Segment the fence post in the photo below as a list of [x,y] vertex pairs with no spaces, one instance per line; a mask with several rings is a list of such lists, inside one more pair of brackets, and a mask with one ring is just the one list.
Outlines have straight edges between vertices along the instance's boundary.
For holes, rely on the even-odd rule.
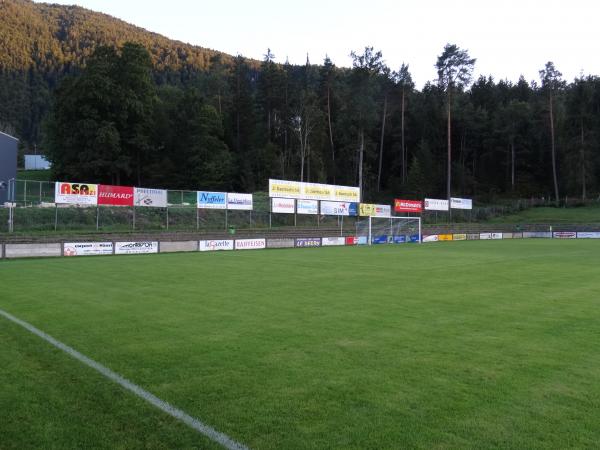
[[135,230],[136,228],[136,209],[134,204],[133,209],[132,227],[132,230]]
[[58,213],[58,208],[56,203],[55,205],[55,219],[54,230],[57,231],[57,227]]
[[96,231],[100,230],[99,229],[99,206],[97,206],[96,223]]
[[169,209],[167,205],[166,210],[166,230],[170,229],[169,228]]
[[24,203],[26,203],[27,195],[27,180],[24,180]]
[[225,209],[225,230],[227,230],[228,226],[228,211],[229,210]]
[[196,207],[196,230],[199,231],[199,208]]
[[42,183],[40,180],[39,185],[39,202],[41,205],[42,199]]

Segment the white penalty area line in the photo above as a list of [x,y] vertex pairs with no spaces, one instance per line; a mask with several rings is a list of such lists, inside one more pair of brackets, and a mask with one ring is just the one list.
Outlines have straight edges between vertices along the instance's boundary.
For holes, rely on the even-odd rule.
[[164,401],[118,374],[99,363],[91,359],[26,322],[17,318],[4,310],[0,309],[0,315],[31,332],[75,359],[95,370],[107,378],[115,382],[121,386],[160,410],[166,413],[217,443],[230,450],[248,450],[247,447],[188,414]]

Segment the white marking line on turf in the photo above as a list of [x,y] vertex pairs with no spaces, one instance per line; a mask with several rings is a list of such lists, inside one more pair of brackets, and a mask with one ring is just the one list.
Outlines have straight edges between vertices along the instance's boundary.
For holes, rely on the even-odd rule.
[[249,450],[246,446],[237,442],[228,436],[203,423],[203,422],[178,409],[104,366],[82,354],[65,344],[59,341],[28,323],[21,320],[0,308],[0,315],[31,332],[72,357],[102,374],[107,378],[117,383],[123,387],[162,411],[177,419],[197,431],[226,448],[230,450]]

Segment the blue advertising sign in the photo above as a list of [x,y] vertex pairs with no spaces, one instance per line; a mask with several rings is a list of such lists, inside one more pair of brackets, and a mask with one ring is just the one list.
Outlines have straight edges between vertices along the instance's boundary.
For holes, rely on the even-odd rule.
[[404,235],[397,235],[393,236],[393,243],[398,244],[407,242],[406,241],[406,236]]
[[357,203],[353,202],[349,204],[349,216],[358,216],[359,210],[359,203]]
[[366,245],[368,242],[368,237],[366,236],[358,236],[357,241],[357,245]]
[[222,192],[216,192],[198,191],[197,194],[197,204],[198,208],[203,209],[227,209],[227,194]]
[[388,236],[386,235],[382,235],[384,236],[374,236],[372,239],[372,243],[375,244],[384,244],[388,243]]
[[419,236],[419,234],[414,234],[410,236],[410,242],[415,243],[420,241]]

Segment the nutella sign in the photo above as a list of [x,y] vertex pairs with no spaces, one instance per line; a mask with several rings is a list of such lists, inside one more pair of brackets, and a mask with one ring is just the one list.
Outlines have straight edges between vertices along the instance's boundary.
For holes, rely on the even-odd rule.
[[98,193],[98,205],[125,206],[133,206],[134,202],[134,187],[129,187],[106,185],[100,185]]

